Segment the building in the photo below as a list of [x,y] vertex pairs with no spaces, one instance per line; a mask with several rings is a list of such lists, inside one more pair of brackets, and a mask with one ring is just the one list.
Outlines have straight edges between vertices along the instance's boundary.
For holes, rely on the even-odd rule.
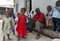
[[[14,10],[13,11],[16,14],[17,12],[20,12],[20,10],[22,7],[25,7],[27,10],[28,14],[31,10],[35,10],[36,8],[40,8],[41,11],[43,12],[46,13],[47,11],[46,11],[46,8],[48,5],[51,5],[53,7],[54,7],[57,0],[52,0],[52,1],[51,0],[5,0],[5,3],[4,2],[3,0],[2,3],[0,3],[0,7],[8,8],[9,9],[9,8],[13,8]],[[10,3],[8,4],[8,3]],[[2,5],[1,5],[2,4]],[[4,4],[5,4],[5,5]],[[7,4],[7,5],[6,4]],[[6,10],[7,10],[7,9]]]
[[14,10],[14,1],[12,0],[6,0],[2,1],[4,0],[0,0],[0,18],[3,18],[4,16],[4,12],[8,10],[11,10],[12,13]]
[[27,8],[27,11],[29,11],[29,6],[30,8],[29,4],[30,6],[29,2],[31,1],[27,0],[15,0],[14,3],[15,1],[14,13],[20,12],[20,9],[23,7]]
[[14,12],[17,13],[15,12],[20,12],[20,9],[23,7],[27,8],[27,12],[29,12],[31,10],[35,10],[36,8],[40,8],[41,11],[45,13],[46,13],[46,8],[48,5],[52,5],[50,6],[55,7],[55,4],[57,0],[15,0],[15,8]]

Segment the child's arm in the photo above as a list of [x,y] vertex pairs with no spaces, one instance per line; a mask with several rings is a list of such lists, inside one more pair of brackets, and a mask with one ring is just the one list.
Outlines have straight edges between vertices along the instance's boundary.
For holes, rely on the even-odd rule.
[[12,30],[12,22],[10,20],[11,28]]
[[2,31],[4,28],[4,22],[3,20],[2,27]]
[[10,20],[11,30],[12,28],[12,17]]

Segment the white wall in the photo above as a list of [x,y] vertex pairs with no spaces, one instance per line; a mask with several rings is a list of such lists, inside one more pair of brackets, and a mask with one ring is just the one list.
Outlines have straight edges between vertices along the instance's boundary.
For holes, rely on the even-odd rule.
[[47,11],[46,10],[47,6],[50,5],[53,7],[54,7],[57,0],[32,0],[32,9],[35,10],[36,8],[40,8],[40,10],[46,14]]
[[23,4],[25,4],[24,0],[19,0],[18,4],[19,2],[19,6],[17,7],[19,7],[18,12],[20,12],[20,9],[26,5]]
[[25,4],[24,0],[15,0],[15,6],[14,13],[18,13],[16,11],[16,4],[18,4],[18,12],[20,12],[20,9],[26,5],[23,4]]

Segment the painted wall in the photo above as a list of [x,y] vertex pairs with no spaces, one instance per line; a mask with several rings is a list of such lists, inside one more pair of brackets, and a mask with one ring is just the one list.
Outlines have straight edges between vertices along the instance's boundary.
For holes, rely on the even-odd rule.
[[50,6],[55,7],[55,4],[57,0],[32,0],[32,9],[35,10],[36,8],[40,8],[40,10],[46,14],[47,11],[46,10],[48,5],[52,5]]
[[[25,4],[24,0],[15,0],[15,4],[14,13],[18,13],[16,11],[16,9],[18,9],[18,12],[20,12],[20,9],[26,5],[23,4]],[[18,4],[18,5],[17,6],[17,4]],[[16,8],[16,7],[17,7],[17,8]]]

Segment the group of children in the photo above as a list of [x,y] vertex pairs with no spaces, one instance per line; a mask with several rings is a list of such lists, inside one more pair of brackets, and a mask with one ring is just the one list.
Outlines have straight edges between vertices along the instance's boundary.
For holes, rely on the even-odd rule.
[[[20,37],[24,38],[28,35],[26,27],[26,21],[27,17],[28,16],[24,15],[26,11],[26,9],[25,8],[21,8],[21,14],[19,13],[17,14],[18,20],[18,22],[16,22],[17,24],[16,30],[18,35],[18,41]],[[3,18],[2,30],[3,34],[3,41],[5,41],[5,36],[7,35],[8,36],[8,40],[12,40],[10,37],[10,35],[12,31],[13,25],[12,18],[10,17],[10,13],[11,12],[7,11],[6,10],[5,15],[7,17]]]
[[[17,22],[16,31],[18,35],[18,41],[20,40],[20,37],[25,39],[28,34],[28,32],[27,32],[27,23],[26,23],[27,17],[31,21],[29,22],[30,23],[30,26],[29,27],[30,27],[30,32],[31,30],[37,30],[37,37],[36,38],[39,38],[40,37],[41,30],[43,27],[47,27],[48,28],[51,29],[52,26],[52,19],[58,19],[58,21],[60,20],[60,17],[59,18],[57,18],[55,16],[54,17],[51,16],[55,15],[56,12],[54,13],[54,10],[52,10],[52,7],[50,6],[47,7],[47,14],[46,14],[46,17],[47,17],[47,23],[46,23],[46,20],[44,15],[44,13],[40,12],[40,9],[39,8],[36,8],[35,12],[36,12],[36,14],[34,14],[34,11],[32,11],[32,14],[30,14],[30,16],[27,16],[25,15],[26,9],[25,8],[21,8],[21,11],[20,11],[21,13],[19,13],[17,15],[18,20],[16,22],[15,24],[12,22],[12,18],[10,17],[10,12],[8,11],[5,12],[5,15],[7,17],[3,18],[2,31],[3,32],[3,41],[5,41],[5,37],[7,35],[8,36],[8,40],[13,40],[10,38],[10,35],[12,31],[12,29],[14,26],[13,25],[15,25]],[[60,7],[60,4],[59,3],[60,3],[60,1],[57,1],[57,5],[55,5]],[[60,11],[60,8],[58,9],[58,7],[56,7],[56,9],[55,10]],[[55,22],[55,25],[57,21]],[[57,26],[55,27],[56,28]],[[59,12],[60,13],[60,12]],[[55,17],[55,18],[54,18]],[[34,28],[33,28],[34,27]]]

